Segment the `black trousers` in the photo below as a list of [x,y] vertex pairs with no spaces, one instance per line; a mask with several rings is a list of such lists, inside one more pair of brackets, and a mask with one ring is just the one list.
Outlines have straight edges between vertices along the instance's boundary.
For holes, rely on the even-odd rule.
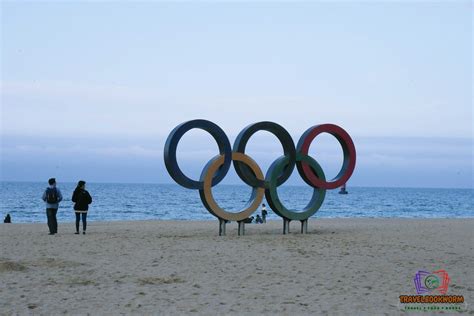
[[49,230],[51,234],[56,234],[57,232],[57,227],[58,229],[56,214],[57,216],[57,210],[59,209],[51,208],[47,208],[46,210],[47,218],[47,222]]
[[76,232],[79,232],[79,225],[81,216],[82,214],[83,230],[84,231],[86,231],[87,221],[87,213],[77,213],[76,211]]

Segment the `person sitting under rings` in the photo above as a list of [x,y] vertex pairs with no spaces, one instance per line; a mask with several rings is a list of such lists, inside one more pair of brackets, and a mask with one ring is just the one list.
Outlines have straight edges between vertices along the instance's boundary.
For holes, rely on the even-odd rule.
[[251,217],[249,217],[243,220],[244,223],[252,223],[254,218],[252,215]]

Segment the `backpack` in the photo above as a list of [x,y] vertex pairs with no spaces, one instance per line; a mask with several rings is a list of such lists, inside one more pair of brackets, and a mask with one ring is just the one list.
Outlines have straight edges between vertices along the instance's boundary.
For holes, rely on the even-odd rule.
[[49,204],[53,204],[58,202],[58,197],[56,188],[47,188],[46,191],[46,202]]

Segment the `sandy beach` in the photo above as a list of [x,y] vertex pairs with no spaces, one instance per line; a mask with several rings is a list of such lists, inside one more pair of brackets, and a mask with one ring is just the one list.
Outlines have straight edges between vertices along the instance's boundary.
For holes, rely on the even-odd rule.
[[413,277],[417,271],[445,269],[451,278],[448,294],[463,295],[470,306],[474,306],[474,228],[474,219],[311,219],[306,236],[299,234],[299,223],[292,223],[290,235],[281,235],[282,221],[273,221],[263,225],[246,224],[246,236],[237,236],[237,223],[230,223],[227,228],[227,236],[219,237],[217,221],[207,222],[144,221],[140,222],[90,222],[87,235],[74,235],[74,223],[59,224],[59,235],[49,236],[46,224],[0,224],[0,315],[31,314],[150,314],[171,315],[184,314],[217,315],[237,314],[252,315],[262,314],[297,315],[332,314],[401,314],[398,297],[405,294],[414,295]]

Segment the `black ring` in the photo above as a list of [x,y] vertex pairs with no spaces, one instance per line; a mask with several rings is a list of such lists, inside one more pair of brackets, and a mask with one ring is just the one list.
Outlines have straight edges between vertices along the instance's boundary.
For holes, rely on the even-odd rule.
[[212,186],[217,185],[226,175],[232,162],[232,153],[229,140],[225,133],[219,126],[212,122],[201,119],[197,119],[182,123],[172,130],[166,141],[164,149],[164,159],[166,168],[171,177],[179,184],[184,187],[191,189],[203,189],[203,182],[190,179],[181,170],[178,165],[176,157],[176,152],[178,143],[183,135],[191,129],[198,128],[207,131],[216,141],[219,148],[220,155],[224,155],[224,163],[215,174],[212,181]]
[[[265,121],[252,124],[244,128],[238,135],[234,143],[233,152],[245,153],[245,149],[248,141],[253,134],[262,130],[267,131],[275,135],[281,143],[283,147],[284,155],[289,158],[289,163],[278,177],[277,182],[277,186],[279,186],[285,182],[291,175],[295,167],[296,157],[296,152],[295,145],[291,136],[286,129],[285,129],[280,125],[273,122]],[[265,181],[257,179],[249,167],[237,161],[234,161],[234,167],[239,177],[247,184],[254,187],[266,187]]]

